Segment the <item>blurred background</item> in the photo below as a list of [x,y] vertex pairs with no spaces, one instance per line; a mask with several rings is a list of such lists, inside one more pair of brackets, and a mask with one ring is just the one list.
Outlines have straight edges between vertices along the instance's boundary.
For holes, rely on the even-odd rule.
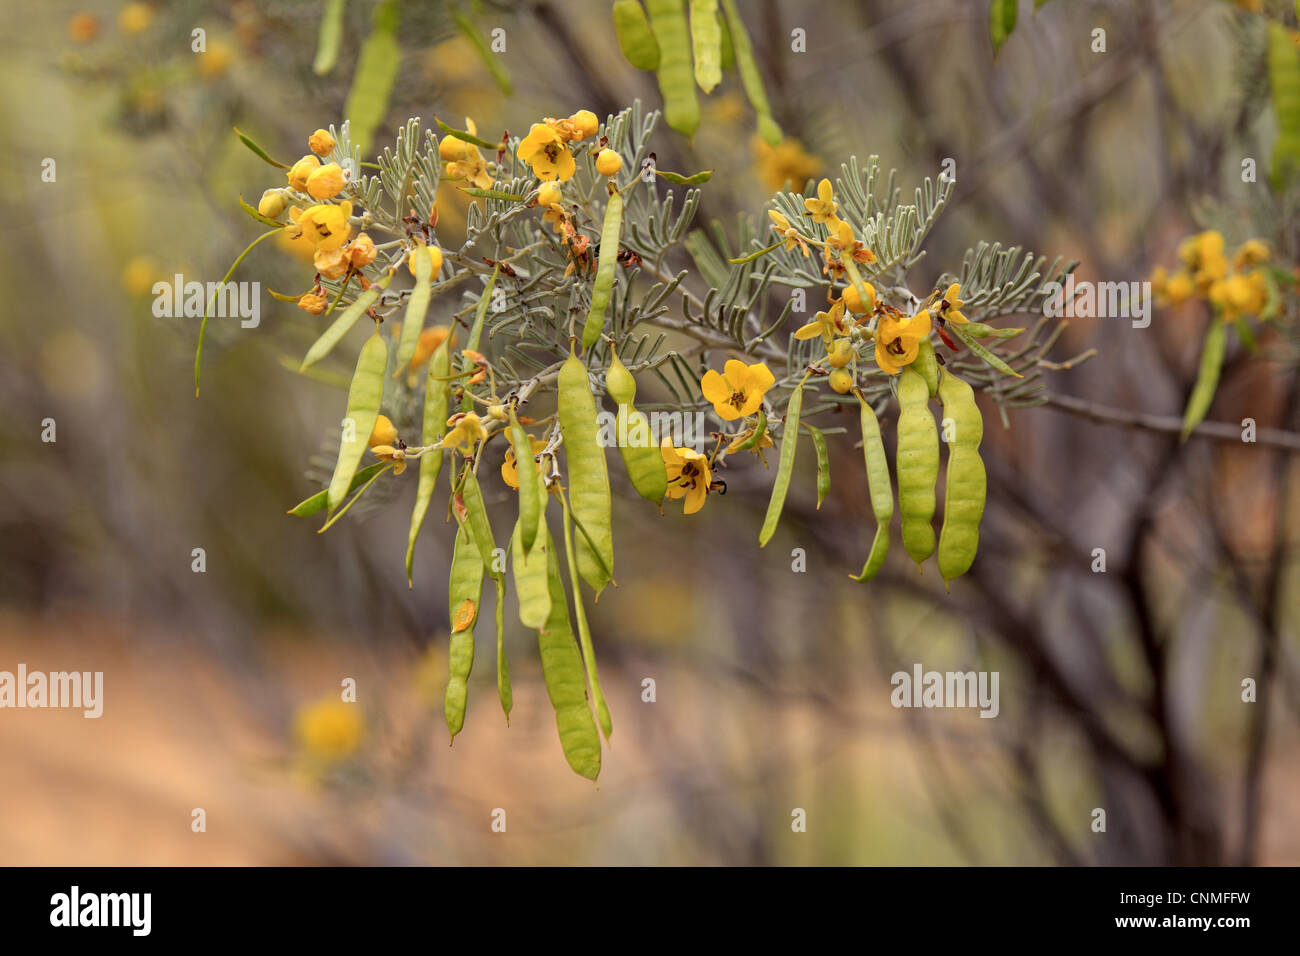
[[[292,372],[317,327],[302,311],[264,296],[258,329],[214,323],[199,401],[191,384],[197,320],[155,318],[150,287],[177,272],[215,282],[259,230],[236,206],[282,180],[235,140],[234,124],[280,158],[299,156],[311,131],[339,120],[374,3],[348,2],[339,65],[323,78],[311,70],[324,3],[306,2],[3,2],[0,209],[0,403],[0,670],[104,670],[105,716],[87,721],[76,711],[0,710],[0,864],[1149,864],[1300,864],[1300,646],[1298,642],[1296,452],[1115,424],[1135,413],[1176,420],[1191,388],[1208,315],[1202,302],[1158,312],[1150,327],[1079,318],[1063,334],[1055,358],[1097,349],[1090,362],[1047,375],[1056,404],[1007,411],[1007,429],[984,396],[990,499],[976,566],[948,592],[895,551],[875,583],[854,584],[873,527],[859,453],[842,440],[832,447],[832,497],[815,512],[811,460],[803,461],[777,538],[761,552],[755,542],[772,473],[733,467],[728,492],[691,518],[638,506],[617,486],[618,583],[590,613],[615,730],[597,789],[567,769],[539,673],[535,637],[506,616],[516,706],[508,729],[495,697],[485,628],[464,732],[449,749],[443,719],[450,530],[431,519],[419,544],[414,590],[402,573],[410,495],[350,516],[324,536],[284,511],[319,487],[344,400],[336,386]],[[981,238],[1080,260],[1080,278],[1141,281],[1191,232],[1213,226],[1234,242],[1263,235],[1296,263],[1295,227],[1265,183],[1241,183],[1241,157],[1267,158],[1273,136],[1257,13],[1211,0],[1022,3],[1020,23],[994,60],[985,5],[957,0],[746,0],[740,4],[785,142],[765,147],[734,71],[710,97],[694,143],[661,127],[660,167],[715,170],[698,223],[759,214],[774,188],[833,171],[850,155],[878,154],[906,190],[954,158],[958,186],[912,285],[922,295]],[[398,84],[375,140],[382,146],[410,114],[519,134],[540,116],[661,105],[654,79],[621,59],[607,1],[402,4]],[[1231,351],[1210,419],[1299,432],[1295,341],[1270,332],[1257,355]],[[891,708],[889,674],[924,668],[1000,672],[1001,714]],[[311,268],[268,243],[235,275],[283,292],[305,288]],[[509,96],[451,15],[459,9],[483,32],[504,28]],[[439,201],[444,236],[463,234],[464,198]],[[792,573],[791,549],[806,549],[807,572]],[[490,832],[493,809],[506,809],[507,833]],[[1244,678],[1257,681],[1258,703],[1241,702]],[[793,809],[807,811],[807,833],[791,832]],[[359,703],[335,703],[350,676]],[[193,809],[206,810],[206,833],[191,832]],[[1106,833],[1090,829],[1096,807],[1107,810]],[[794,29],[806,30],[807,52],[791,52]],[[56,420],[57,442],[41,441],[44,419]]]

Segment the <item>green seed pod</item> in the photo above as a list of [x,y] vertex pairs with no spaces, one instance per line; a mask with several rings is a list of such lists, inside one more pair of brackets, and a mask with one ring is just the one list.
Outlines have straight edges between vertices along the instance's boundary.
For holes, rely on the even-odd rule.
[[982,418],[970,385],[944,369],[939,388],[945,419],[950,421],[952,438],[948,445],[944,519],[938,545],[938,566],[945,583],[966,572],[972,564],[977,551],[979,527],[985,505],[987,481],[986,472],[978,451],[983,432]]
[[937,396],[939,388],[939,368],[932,342],[926,337],[920,341],[916,360],[912,363],[912,367],[922,376],[926,383],[931,397]]
[[918,566],[935,551],[935,534],[931,523],[936,505],[935,486],[937,481],[939,460],[938,435],[935,421],[928,404],[929,398],[928,388],[923,377],[909,366],[900,371],[897,388],[900,413],[897,428],[896,466],[899,492],[899,509],[902,521],[902,536],[905,549]]
[[635,398],[636,386],[635,379],[623,364],[615,351],[611,350],[611,361],[606,374],[606,392],[618,405],[633,405]]
[[644,10],[639,0],[617,0],[613,5],[613,17],[617,38],[625,59],[638,70],[655,71],[659,66],[661,55],[659,45],[651,29]]

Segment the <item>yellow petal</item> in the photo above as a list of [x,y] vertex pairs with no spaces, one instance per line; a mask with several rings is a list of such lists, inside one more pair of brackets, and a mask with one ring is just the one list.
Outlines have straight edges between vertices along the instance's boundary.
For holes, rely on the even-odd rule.
[[803,326],[793,333],[795,338],[801,340],[805,340],[817,337],[822,334],[822,323],[818,321],[814,321]]
[[773,374],[764,363],[761,362],[747,367],[742,382],[742,389],[748,397],[752,397],[752,393],[756,393],[759,398],[776,382]]
[[818,185],[818,196],[821,201],[827,203],[833,201],[833,188],[828,178],[823,178]]
[[701,381],[701,388],[703,396],[710,402],[714,404],[726,403],[730,399],[731,391],[721,374],[714,370],[707,370]]

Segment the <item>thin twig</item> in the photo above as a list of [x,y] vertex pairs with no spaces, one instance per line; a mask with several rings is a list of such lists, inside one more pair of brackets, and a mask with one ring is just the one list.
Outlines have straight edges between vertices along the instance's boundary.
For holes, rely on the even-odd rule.
[[[1097,404],[1069,396],[1049,393],[1046,397],[1046,405],[1077,416],[1104,424],[1163,433],[1181,434],[1183,427],[1182,419],[1178,417],[1155,415]],[[1224,422],[1204,422],[1191,432],[1191,436],[1221,441],[1243,442],[1242,429],[1238,424]],[[1300,434],[1283,430],[1264,427],[1256,430],[1254,443],[1300,452]]]

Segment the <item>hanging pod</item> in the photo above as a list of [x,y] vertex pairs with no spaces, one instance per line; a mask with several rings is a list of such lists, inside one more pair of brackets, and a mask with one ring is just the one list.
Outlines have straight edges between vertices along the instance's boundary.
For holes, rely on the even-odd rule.
[[987,481],[985,468],[978,451],[983,435],[982,417],[970,385],[944,369],[939,386],[939,397],[943,405],[945,433],[950,434],[946,476],[944,518],[938,545],[938,565],[945,584],[969,570],[977,551],[979,527],[985,505]]

